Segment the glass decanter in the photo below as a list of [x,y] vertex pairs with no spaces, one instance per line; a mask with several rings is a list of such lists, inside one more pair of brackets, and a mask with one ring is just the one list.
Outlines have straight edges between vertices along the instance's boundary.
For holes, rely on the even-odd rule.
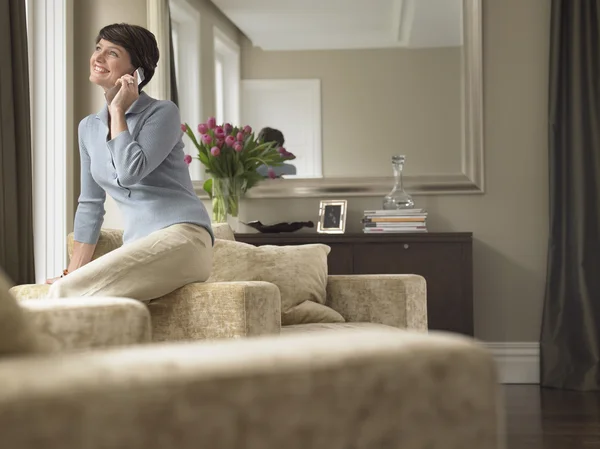
[[394,176],[394,186],[390,193],[385,196],[383,202],[383,209],[386,210],[409,209],[414,207],[414,202],[411,196],[404,190],[402,177],[403,169],[406,157],[403,155],[394,155],[392,158],[392,165]]

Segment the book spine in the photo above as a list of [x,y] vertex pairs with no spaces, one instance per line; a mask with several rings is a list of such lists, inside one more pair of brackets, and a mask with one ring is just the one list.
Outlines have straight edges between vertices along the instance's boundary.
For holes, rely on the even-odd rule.
[[423,223],[426,221],[425,217],[387,217],[381,216],[383,217],[369,217],[362,219],[363,223],[381,223],[385,222],[394,223],[411,223],[415,222],[419,223],[419,222]]
[[365,233],[376,233],[380,234],[385,233],[411,233],[424,232],[428,232],[426,228],[412,228],[400,229],[378,228],[366,228],[362,231]]
[[397,210],[365,210],[364,215],[407,215],[422,214],[426,214],[426,211],[423,209],[401,209]]

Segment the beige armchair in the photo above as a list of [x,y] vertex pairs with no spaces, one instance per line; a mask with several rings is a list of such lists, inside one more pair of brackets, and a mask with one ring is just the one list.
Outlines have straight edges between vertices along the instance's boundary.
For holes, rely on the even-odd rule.
[[[327,276],[326,305],[338,313],[344,318],[345,323],[316,323],[281,326],[281,300],[279,288],[272,283],[260,281],[198,283],[188,285],[147,304],[151,317],[153,341],[174,341],[231,338],[287,333],[355,328],[392,328],[422,331],[427,331],[427,315],[426,284],[423,277],[415,275],[354,275],[350,276]],[[122,230],[103,229],[94,256],[96,258],[122,245]],[[21,285],[10,290],[19,300],[44,297],[49,287],[44,285]],[[216,239],[234,240],[234,235],[229,226],[212,224]],[[74,236],[70,234],[68,240],[70,257]]]

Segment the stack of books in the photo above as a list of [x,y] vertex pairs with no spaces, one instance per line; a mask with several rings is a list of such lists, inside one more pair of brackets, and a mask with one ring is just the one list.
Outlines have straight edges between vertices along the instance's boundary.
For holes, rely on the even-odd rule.
[[427,212],[423,209],[402,209],[398,210],[365,210],[363,219],[364,233],[404,233],[427,232],[426,222],[427,216]]

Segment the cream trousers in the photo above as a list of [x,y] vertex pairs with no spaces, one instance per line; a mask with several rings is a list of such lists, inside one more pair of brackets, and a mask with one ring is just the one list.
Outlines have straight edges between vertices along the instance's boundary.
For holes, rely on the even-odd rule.
[[190,283],[207,281],[211,273],[213,253],[211,235],[203,227],[192,224],[175,224],[112,251],[74,271],[51,285],[48,297],[53,298],[93,296],[123,297],[146,301],[160,297]]

